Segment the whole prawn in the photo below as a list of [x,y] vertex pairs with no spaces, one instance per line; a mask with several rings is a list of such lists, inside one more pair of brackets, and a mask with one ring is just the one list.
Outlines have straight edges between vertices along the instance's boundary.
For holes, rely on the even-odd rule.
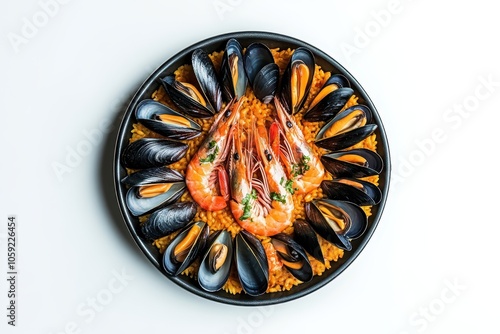
[[[289,177],[292,182],[293,190],[300,194],[305,194],[319,187],[324,177],[325,171],[323,166],[320,160],[306,141],[302,132],[291,116],[287,113],[279,100],[276,97],[274,100],[279,122],[275,122],[271,125],[270,134],[273,151],[280,156],[283,161]],[[279,138],[282,132],[285,138],[281,142]]]
[[[230,159],[229,169],[231,189],[231,195],[230,208],[235,219],[242,228],[254,234],[262,236],[273,236],[291,225],[291,219],[294,207],[292,195],[285,188],[286,174],[281,164],[270,148],[266,128],[261,126],[250,131],[250,136],[246,140],[251,146],[252,138],[255,134],[255,140],[256,156],[252,155],[252,148],[243,149],[242,140],[234,140],[232,153]],[[242,137],[238,127],[234,134],[237,139]]]
[[[229,198],[228,176],[223,165],[229,151],[233,129],[239,118],[239,110],[245,99],[240,99],[235,104],[231,103],[223,110],[219,114],[215,120],[206,138],[187,166],[186,175],[186,185],[193,199],[202,209],[210,211],[216,211],[224,209],[227,205]],[[217,191],[216,183],[219,186]]]

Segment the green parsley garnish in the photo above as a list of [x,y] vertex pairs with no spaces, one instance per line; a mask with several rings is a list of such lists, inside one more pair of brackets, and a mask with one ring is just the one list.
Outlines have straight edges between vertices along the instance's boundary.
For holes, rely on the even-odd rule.
[[295,191],[293,187],[293,180],[291,179],[286,181],[285,186],[286,191],[287,191],[291,194],[293,195]]
[[310,165],[309,167],[308,162],[310,162],[310,157],[308,156],[303,155],[302,157],[302,161],[301,161],[303,168],[304,171],[308,171],[310,169]]
[[305,155],[303,155],[300,162],[296,164],[292,164],[292,173],[293,177],[295,177],[299,175],[303,175],[304,173],[310,169],[310,167],[308,164],[309,160],[310,162],[310,157]]
[[252,205],[251,200],[257,199],[257,193],[254,188],[253,190],[252,188],[252,192],[248,194],[243,198],[242,203],[244,207],[243,210],[243,215],[238,219],[241,220],[245,220],[250,218],[251,203]]
[[270,198],[275,201],[277,201],[284,204],[286,203],[285,195],[281,195],[281,194],[275,192],[271,192],[270,194]]
[[204,158],[199,159],[200,163],[210,163],[214,162],[215,158],[216,158],[219,151],[219,148],[216,142],[214,141],[210,141],[208,145],[209,150],[211,150],[213,151]]

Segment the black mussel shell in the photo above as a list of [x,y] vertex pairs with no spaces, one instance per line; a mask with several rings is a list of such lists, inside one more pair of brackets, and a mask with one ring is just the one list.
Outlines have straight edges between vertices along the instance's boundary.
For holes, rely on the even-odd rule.
[[193,52],[191,60],[192,60],[193,71],[202,90],[202,92],[208,100],[212,108],[216,113],[222,109],[222,92],[214,65],[205,51],[201,49],[198,49]]
[[[293,276],[303,282],[307,282],[311,280],[313,276],[313,271],[304,248],[300,245],[288,235],[283,233],[280,233],[273,236],[271,241],[284,265]],[[284,252],[282,252],[278,244],[284,245]]]
[[235,242],[235,262],[240,282],[245,292],[252,296],[257,296],[265,293],[268,287],[269,277],[269,271],[266,253],[260,241],[255,236],[243,230],[238,233]]
[[276,93],[279,81],[279,66],[275,63],[271,52],[268,47],[261,43],[253,43],[246,48],[244,58],[245,70],[250,84],[255,95],[258,99],[264,103],[270,103],[274,97]]
[[[306,203],[304,207],[306,214],[306,218],[316,232],[326,240],[338,247],[345,250],[349,251],[353,248],[349,239],[355,239],[363,234],[367,227],[367,217],[363,210],[358,206],[352,203],[348,202],[326,199],[321,199]],[[330,215],[338,218],[344,221],[345,226],[342,230],[331,218],[326,217],[320,208],[329,212]]]
[[[147,213],[171,203],[175,202],[182,194],[185,188],[184,177],[178,172],[167,167],[156,167],[141,170],[134,172],[120,181],[130,187],[126,195],[125,200],[127,207],[134,216],[138,216]],[[147,196],[141,196],[141,187],[149,185],[156,186],[166,185],[171,184],[169,189],[160,193]]]
[[321,161],[326,169],[335,177],[349,177],[360,178],[380,174],[384,166],[382,158],[376,152],[366,149],[355,149],[351,150],[327,153],[321,157]]
[[304,114],[303,118],[308,121],[312,122],[315,121],[327,121],[333,118],[345,105],[354,93],[352,89],[348,87],[343,87],[335,90],[324,97],[320,101]]
[[[294,52],[291,57],[281,81],[281,85],[279,94],[279,98],[285,109],[290,114],[295,114],[301,109],[308,95],[313,79],[315,71],[315,61],[313,53],[308,49],[304,47],[299,47]],[[293,105],[292,100],[291,85],[292,71],[299,63],[306,66],[309,71],[306,85],[302,96],[300,96],[298,101]]]
[[319,140],[314,143],[318,146],[332,151],[336,151],[348,148],[360,142],[372,134],[377,128],[377,124],[368,124],[366,125],[348,132],[343,133],[335,136]]
[[199,94],[202,94],[205,105],[196,100],[189,96],[185,93],[185,89],[187,89],[184,83],[177,81],[173,75],[163,77],[160,81],[165,90],[168,94],[170,98],[177,107],[184,113],[192,117],[197,118],[209,118],[213,116],[215,112],[213,108],[207,100],[203,93],[195,87]]
[[170,139],[181,140],[186,140],[194,138],[201,134],[201,128],[199,124],[157,101],[147,99],[140,102],[137,106],[135,113],[136,119],[142,124],[151,130]]
[[368,220],[366,214],[363,209],[359,206],[349,202],[335,200],[325,199],[313,201],[313,205],[319,205],[319,202],[327,203],[329,205],[341,210],[350,217],[349,223],[342,232],[345,237],[351,240],[359,238],[366,230],[368,225]]
[[366,124],[370,123],[372,119],[372,112],[366,105],[358,104],[346,109],[339,113],[322,127],[316,136],[316,140],[320,140],[326,137],[325,133],[329,131],[333,126],[341,127],[341,132],[346,132],[354,129]]
[[[220,76],[221,76],[222,94],[227,103],[235,98],[238,99],[245,95],[247,84],[247,79],[245,71],[242,48],[239,42],[235,39],[229,39],[226,45],[221,65]],[[236,82],[233,81],[236,76]]]
[[152,213],[146,222],[142,225],[141,232],[145,238],[151,241],[165,236],[175,231],[184,227],[195,217],[197,210],[197,205],[193,202],[177,202],[169,205]]
[[[229,278],[234,250],[233,249],[233,242],[230,233],[224,230],[222,230],[215,233],[209,240],[209,245],[201,261],[198,273],[198,282],[203,289],[210,292],[214,292],[220,290],[227,280]],[[214,249],[219,245],[223,245],[227,248],[225,258],[223,263],[218,270],[213,270],[213,256],[215,252]]]
[[[348,100],[349,94],[346,94],[349,90],[341,90],[342,94],[337,93],[333,94],[334,91],[345,87],[350,88],[350,84],[347,78],[341,74],[334,74],[326,81],[320,91],[319,91],[311,102],[306,113],[307,117],[312,118],[312,120],[319,120],[321,119],[314,119],[318,117],[325,118],[323,120],[327,120],[335,115],[345,104]],[[343,103],[342,99],[346,102]]]
[[[163,267],[168,274],[176,276],[183,272],[196,258],[200,252],[204,249],[207,238],[209,234],[209,226],[204,222],[193,222],[182,229],[166,249],[163,255]],[[189,236],[192,236],[192,242],[188,243],[186,247],[182,247],[181,251],[176,256],[175,251],[178,245]]]
[[343,75],[341,74],[334,74],[325,82],[324,86],[335,84],[338,88],[349,87],[351,87],[350,84],[349,80]]
[[246,49],[244,56],[244,63],[245,69],[250,85],[253,85],[254,80],[257,75],[263,67],[271,63],[274,63],[274,58],[271,52],[267,46],[261,43],[251,43]]
[[164,139],[148,138],[142,138],[128,145],[123,152],[121,158],[121,162],[124,167],[134,169],[141,169],[145,168],[158,167],[171,164],[181,159],[185,154],[188,148],[188,145],[180,142]]
[[334,231],[323,216],[321,212],[312,202],[307,202],[304,206],[305,211],[307,220],[316,232],[322,237],[329,242],[342,249],[350,251],[352,248],[350,241],[343,235]]
[[303,219],[297,219],[294,223],[294,232],[293,236],[294,240],[304,248],[309,254],[322,263],[325,263],[324,258],[322,250],[316,233],[312,227]]
[[127,207],[133,216],[139,216],[147,213],[176,201],[181,197],[185,190],[186,186],[184,182],[176,182],[171,184],[170,188],[167,191],[152,197],[143,197],[140,193],[141,186],[132,186],[127,192],[125,199]]
[[[340,150],[351,146],[361,141],[373,133],[378,126],[374,124],[367,124],[371,122],[372,115],[370,109],[363,105],[356,105],[339,113],[319,130],[315,142],[317,146],[331,150]],[[334,127],[339,127],[338,131],[331,135],[327,133]]]
[[140,186],[149,184],[164,183],[184,182],[184,178],[182,174],[175,170],[163,166],[161,167],[157,167],[139,170],[127,176],[120,181],[128,186]]
[[261,69],[257,75],[254,82],[253,87],[253,91],[256,97],[262,102],[266,104],[270,103],[273,99],[275,95],[278,86],[279,76],[279,68],[277,64],[272,63],[267,65]]
[[321,188],[326,197],[330,199],[346,201],[351,202],[357,205],[375,205],[380,202],[382,195],[380,189],[372,183],[366,181],[353,178],[337,178],[333,180],[323,180],[321,184]]

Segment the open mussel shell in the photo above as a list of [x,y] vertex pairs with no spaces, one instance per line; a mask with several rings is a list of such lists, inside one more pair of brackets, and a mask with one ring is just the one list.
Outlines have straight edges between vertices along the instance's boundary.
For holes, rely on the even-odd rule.
[[197,210],[197,205],[193,202],[177,202],[169,205],[152,213],[146,222],[142,225],[141,232],[146,239],[151,241],[165,236],[171,234],[171,233],[184,227],[195,217]]
[[128,209],[135,216],[139,216],[176,201],[181,196],[184,191],[186,186],[184,181],[184,177],[178,172],[167,167],[158,167],[140,170],[133,173],[120,181],[130,187],[125,197],[125,201]]
[[271,242],[275,249],[282,263],[293,276],[303,282],[307,282],[311,280],[313,276],[313,271],[304,248],[288,235],[283,233],[275,234],[271,239]]
[[181,82],[175,79],[175,78],[172,74],[161,79],[161,83],[175,105],[184,113],[195,118],[211,118],[215,113],[214,109],[207,100],[206,96],[200,91],[200,89],[191,83]]
[[313,53],[308,49],[304,47],[299,47],[294,52],[291,57],[281,81],[281,86],[279,94],[279,99],[289,114],[295,114],[301,109],[309,93],[315,71],[315,61]]
[[147,99],[140,102],[137,106],[135,113],[136,119],[142,124],[151,130],[159,134],[175,140],[186,140],[194,138],[201,134],[201,129],[200,125],[187,117],[168,107],[161,103],[150,99]]
[[139,216],[150,212],[156,209],[177,201],[182,195],[186,187],[185,183],[183,182],[155,184],[161,189],[157,192],[150,196],[143,195],[142,190],[147,186],[132,186],[127,192],[125,200],[128,208],[132,215]]
[[350,84],[347,78],[340,74],[334,74],[327,80],[321,89],[312,101],[307,112],[304,115],[304,119],[308,121],[328,121],[338,113],[345,105],[354,93],[354,91],[350,88]]
[[347,201],[359,205],[377,205],[381,200],[382,194],[379,188],[372,183],[366,181],[353,178],[337,178],[333,180],[323,180],[321,184],[321,188],[328,199]]
[[227,103],[235,98],[238,99],[245,95],[247,84],[247,79],[245,71],[244,61],[242,48],[239,42],[235,39],[229,39],[226,45],[221,65],[220,73],[223,96]]
[[175,170],[163,166],[153,168],[143,169],[130,174],[121,180],[122,183],[129,186],[141,186],[150,184],[165,183],[183,182],[184,178],[181,173]]
[[379,154],[373,151],[364,148],[362,149],[356,149],[345,151],[333,152],[326,154],[321,157],[321,161],[326,169],[335,177],[351,177],[358,178],[380,174],[384,166],[383,161]]
[[321,100],[311,109],[305,113],[303,118],[308,121],[312,122],[319,121],[328,121],[338,113],[345,105],[350,98],[354,93],[352,89],[348,87],[344,87],[335,90],[326,96]]
[[302,246],[309,254],[322,263],[325,263],[324,258],[322,250],[316,233],[312,227],[305,220],[301,219],[297,219],[294,223],[294,232],[293,236],[294,240]]
[[306,218],[316,232],[326,240],[338,247],[345,250],[350,251],[352,247],[350,240],[358,238],[363,234],[367,227],[367,218],[365,212],[358,206],[352,203],[348,202],[326,199],[314,200],[305,204]]
[[343,133],[333,137],[329,137],[315,142],[317,146],[333,151],[345,149],[350,147],[360,142],[370,136],[377,128],[377,124],[369,124],[345,133]]
[[196,258],[200,252],[204,249],[207,238],[209,234],[209,226],[204,222],[193,222],[182,229],[178,235],[173,240],[164,252],[163,259],[163,266],[166,272],[171,275],[176,276],[183,272]]
[[145,168],[158,167],[171,164],[181,159],[185,154],[188,148],[188,145],[180,142],[165,139],[149,138],[142,138],[128,145],[123,152],[121,158],[122,166],[133,169],[141,169]]
[[230,233],[224,230],[222,230],[215,233],[210,244],[207,248],[206,252],[201,261],[198,273],[198,282],[203,289],[210,292],[214,292],[220,290],[227,280],[229,278],[233,255],[233,242]]
[[222,92],[215,68],[207,53],[202,49],[196,49],[192,54],[191,60],[193,68],[193,71],[201,88],[202,92],[207,99],[212,109],[216,113],[222,109]]
[[264,103],[270,103],[274,97],[278,88],[279,76],[279,67],[275,62],[272,54],[268,47],[261,43],[253,43],[246,48],[244,58],[244,62],[246,74],[255,96]]
[[235,262],[240,282],[245,292],[252,296],[256,296],[264,294],[268,288],[269,278],[269,271],[266,253],[260,241],[255,236],[243,230],[237,234],[235,241]]
[[344,149],[356,144],[369,136],[376,130],[377,126],[376,124],[368,124],[371,120],[371,112],[369,108],[363,105],[355,105],[339,113],[332,119],[322,127],[318,133],[315,142],[317,146],[334,151]]

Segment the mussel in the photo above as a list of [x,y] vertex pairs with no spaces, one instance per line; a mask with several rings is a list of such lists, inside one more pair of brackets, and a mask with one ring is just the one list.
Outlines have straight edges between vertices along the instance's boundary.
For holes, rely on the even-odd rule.
[[197,81],[200,86],[202,91],[208,100],[210,105],[216,113],[220,111],[222,107],[222,92],[215,68],[207,53],[202,49],[196,49],[193,53],[191,59],[194,74],[195,74]]
[[316,233],[312,227],[305,220],[301,219],[297,219],[294,223],[294,231],[293,236],[294,240],[304,248],[309,254],[322,263],[325,263],[324,258],[322,250]]
[[282,78],[279,96],[281,102],[289,114],[295,114],[301,109],[308,95],[314,75],[315,69],[315,61],[313,53],[308,49],[304,47],[298,47],[292,55]]
[[212,240],[205,253],[201,261],[198,273],[198,281],[201,287],[207,291],[212,292],[220,290],[229,277],[233,254],[233,244],[231,236],[229,232],[225,230],[222,230],[215,233],[213,237],[210,236]]
[[347,201],[359,205],[375,205],[380,202],[382,195],[380,189],[372,183],[366,181],[353,178],[337,178],[333,180],[323,180],[321,184],[321,188],[328,199]]
[[161,83],[171,99],[180,110],[191,117],[200,118],[209,118],[213,116],[215,112],[214,108],[209,103],[203,93],[193,84],[176,80],[174,76],[170,75],[161,79]]
[[356,149],[329,153],[322,156],[321,161],[326,169],[335,177],[351,177],[358,178],[380,174],[384,166],[382,158],[375,152],[364,148],[362,149]]
[[176,276],[183,272],[196,258],[200,252],[204,249],[207,238],[209,234],[209,226],[204,222],[193,222],[180,231],[167,248],[164,253],[163,258],[163,266],[168,274]]
[[242,48],[239,42],[235,39],[231,37],[226,44],[226,46],[222,60],[220,71],[223,98],[228,102],[235,98],[238,99],[245,95],[247,84],[247,79],[245,71]]
[[354,93],[350,86],[348,79],[344,76],[340,74],[334,74],[326,81],[322,88],[310,104],[308,110],[304,115],[304,119],[308,121],[328,121],[338,113],[345,105]]
[[271,242],[275,249],[282,263],[293,276],[303,282],[307,282],[311,280],[313,276],[312,268],[304,248],[300,245],[288,235],[283,233],[275,234],[271,239]]
[[265,293],[268,287],[269,277],[269,271],[266,253],[261,243],[256,237],[244,230],[242,230],[237,234],[235,241],[235,262],[239,279],[244,291],[251,296],[257,296]]
[[201,134],[201,128],[199,124],[161,103],[150,99],[147,99],[140,102],[137,106],[135,112],[136,119],[143,125],[159,134],[175,140],[186,140],[194,138]]
[[135,216],[139,216],[152,211],[157,208],[161,207],[174,202],[179,199],[186,187],[183,176],[178,172],[167,167],[158,167],[154,168],[144,169],[131,174],[123,179],[122,182],[130,187],[125,198],[126,204],[131,213]]
[[192,83],[187,82],[183,82],[176,80],[174,75],[167,76],[161,79],[161,83],[171,99],[177,107],[190,116],[197,118],[207,118],[211,117],[221,109],[222,105],[222,95],[221,88],[219,83],[214,65],[205,51],[201,49],[195,49],[192,54],[191,61],[198,86]]
[[318,234],[326,240],[338,247],[345,250],[350,251],[352,247],[350,240],[358,238],[363,234],[367,227],[367,218],[365,212],[358,206],[352,203],[348,202],[326,199],[321,199],[309,202],[304,205],[307,220]]
[[356,144],[369,136],[376,130],[377,126],[376,124],[368,124],[371,120],[371,112],[369,108],[363,105],[355,105],[339,113],[318,132],[315,142],[317,146],[334,151],[344,149]]
[[128,145],[122,153],[121,162],[124,167],[134,169],[139,169],[164,166],[175,162],[181,159],[185,154],[188,148],[188,145],[180,142],[166,139],[148,138],[142,138]]
[[177,202],[169,205],[152,213],[146,222],[142,225],[141,232],[145,238],[151,241],[165,236],[175,231],[184,227],[195,217],[197,210],[197,205],[193,202]]
[[279,66],[274,61],[273,55],[267,46],[261,43],[251,43],[246,49],[244,57],[244,65],[248,80],[256,97],[265,104],[270,103],[275,96],[279,80]]

